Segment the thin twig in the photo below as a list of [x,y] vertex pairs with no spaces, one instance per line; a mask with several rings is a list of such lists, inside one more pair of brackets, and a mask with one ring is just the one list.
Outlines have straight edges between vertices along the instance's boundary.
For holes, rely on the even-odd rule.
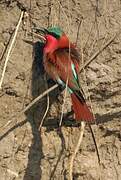
[[71,157],[69,171],[69,180],[73,180],[73,174],[72,176],[73,170],[73,168],[74,160],[79,149],[82,141],[85,127],[85,122],[83,121],[81,121],[81,127],[79,139],[74,152]]
[[69,19],[61,3],[59,0],[57,0],[58,4],[59,4],[61,9],[62,9],[62,11],[65,16],[67,23],[68,28],[69,26]]
[[[16,114],[14,114],[11,118],[19,117],[20,115],[24,113],[29,109],[37,102],[42,98],[52,91],[53,90],[59,86],[56,84],[50,88],[43,93],[41,94],[36,98],[27,106],[25,107],[26,108]],[[11,120],[7,122],[4,126],[0,127],[0,128],[4,128],[12,123],[12,120]]]
[[[60,118],[59,126],[60,128],[62,123],[64,111],[66,99],[68,87],[69,79],[69,68],[68,70],[69,66],[69,63],[71,63],[70,50],[70,41],[69,43],[69,51],[68,58],[67,71],[67,75],[66,84],[65,88],[64,99],[62,107],[61,117]],[[68,30],[68,34],[70,34],[70,23],[71,25],[70,13],[68,12],[68,16],[67,16]],[[68,11],[69,11],[70,10],[69,1],[68,2]],[[66,17],[66,12],[65,15]],[[63,7],[62,8],[63,10]]]
[[66,84],[64,96],[64,99],[62,107],[61,115],[59,125],[60,128],[62,123],[63,117],[65,106],[66,98],[67,94],[68,80],[68,75],[67,77]]
[[98,55],[107,47],[112,43],[117,36],[118,35],[121,33],[121,31],[120,31],[114,35],[104,46],[93,55],[92,56],[84,65],[80,70],[80,74],[81,73],[83,69],[87,67]]
[[47,105],[46,110],[43,116],[38,130],[40,131],[42,127],[44,121],[49,109],[49,94],[47,94]]
[[1,77],[0,84],[0,89],[1,89],[4,77],[7,66],[7,65],[10,55],[12,49],[17,35],[19,28],[20,25],[24,14],[24,11],[22,11],[17,25],[15,31],[12,41],[8,50],[8,51],[5,62],[3,70]]
[[93,139],[96,150],[97,155],[98,159],[98,162],[100,166],[100,162],[101,162],[98,148],[95,137],[93,130],[90,124],[88,123],[89,128],[92,136],[92,140]]
[[13,31],[12,34],[11,34],[9,39],[5,47],[4,48],[0,58],[0,63],[4,57],[4,55],[5,55],[10,42],[13,35]]
[[[90,124],[88,122],[88,126],[89,126],[92,137],[95,147],[98,159],[98,162],[100,166],[100,159],[98,147],[96,141],[93,130]],[[85,82],[87,86],[86,85],[88,94],[90,104],[91,106],[91,110],[93,114],[94,116],[94,114],[93,110],[90,96],[88,86],[86,82],[87,82],[86,79],[87,81],[86,77],[86,73],[85,69],[83,69],[85,80]],[[82,55],[83,57],[83,49],[82,51]],[[84,58],[82,58],[82,59],[83,59]]]
[[78,28],[77,31],[76,44],[77,46],[79,34],[80,28],[83,20],[82,18],[79,22]]
[[21,111],[22,115],[24,113],[29,109],[37,102],[49,93],[58,87],[58,84],[56,84],[41,94],[36,98],[27,106],[26,107],[26,108]]
[[[45,118],[48,112],[50,103],[49,94],[48,92],[47,94],[47,105],[46,110],[43,116],[38,130],[40,131],[43,124]],[[48,89],[48,87],[46,75],[45,75],[44,79],[45,77],[46,87],[47,91]]]

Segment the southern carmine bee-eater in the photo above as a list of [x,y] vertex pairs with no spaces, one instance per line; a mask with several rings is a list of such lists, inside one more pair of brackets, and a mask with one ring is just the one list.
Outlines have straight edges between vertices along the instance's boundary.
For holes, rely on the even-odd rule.
[[85,121],[89,122],[94,120],[94,117],[92,113],[86,103],[83,92],[80,86],[78,76],[79,75],[80,57],[78,52],[74,44],[69,41],[69,39],[65,33],[58,27],[53,27],[46,29],[44,28],[36,29],[36,33],[40,33],[45,43],[44,50],[44,58],[43,60],[44,64],[44,68],[47,74],[55,81],[60,85],[66,87],[66,82],[67,84],[67,88],[69,93],[70,93],[72,101],[72,107],[75,115],[75,119],[78,121]]

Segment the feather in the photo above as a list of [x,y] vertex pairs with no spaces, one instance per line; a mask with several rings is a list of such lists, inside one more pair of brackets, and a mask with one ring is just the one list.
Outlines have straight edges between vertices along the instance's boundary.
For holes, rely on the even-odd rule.
[[77,94],[72,93],[71,95],[72,103],[73,110],[75,114],[75,119],[78,121],[82,120],[85,121],[93,121],[94,119],[93,115],[89,109],[85,101],[82,102],[76,95]]
[[[78,63],[74,63],[78,61],[72,57],[69,57],[69,55],[67,51],[64,50],[66,49],[61,49],[57,50],[52,53],[48,53],[44,59],[44,65],[46,72],[53,78],[51,79],[57,80],[59,78],[64,82],[66,83],[68,77],[68,86],[73,90],[80,90],[80,87],[78,79],[79,65]],[[73,65],[73,69],[72,67]]]

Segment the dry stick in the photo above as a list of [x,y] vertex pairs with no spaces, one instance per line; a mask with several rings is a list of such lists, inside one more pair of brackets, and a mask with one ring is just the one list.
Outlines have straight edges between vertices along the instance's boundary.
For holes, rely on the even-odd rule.
[[44,120],[48,112],[49,108],[49,94],[47,94],[47,105],[46,110],[42,118],[40,125],[38,129],[40,131],[42,127]]
[[[93,130],[91,126],[92,125],[88,123],[88,127],[89,126],[92,137],[95,147],[98,160],[99,166],[100,164],[100,157],[98,148],[95,137]],[[87,90],[89,97],[89,101],[91,105],[91,109],[93,114],[94,114],[94,111],[93,110],[91,101],[89,93],[88,84],[87,86]],[[86,75],[85,72],[86,74],[85,69],[84,70],[85,77],[86,79]],[[85,83],[86,81],[86,80],[85,78]],[[95,116],[94,117],[95,119]]]
[[75,158],[78,151],[83,138],[84,130],[85,126],[85,122],[83,121],[81,121],[81,127],[79,139],[74,152],[71,158],[70,163],[69,174],[69,178],[70,176],[69,180],[73,180],[72,172],[73,168],[73,163]]
[[91,26],[89,30],[89,33],[84,46],[83,48],[85,51],[86,46],[91,35],[92,30],[94,25],[95,25],[95,21]]
[[87,67],[98,55],[108,46],[110,45],[117,36],[118,35],[121,33],[121,31],[120,31],[114,35],[105,45],[92,56],[84,65],[85,66],[80,69],[80,73],[81,73],[83,69]]
[[59,125],[60,128],[62,123],[64,111],[66,99],[67,94],[68,82],[68,75],[67,77],[66,84],[64,96],[64,99],[62,107],[61,115]]
[[77,46],[79,34],[80,28],[83,20],[82,18],[79,22],[78,28],[77,31],[76,43],[75,43]]
[[59,4],[61,9],[62,9],[63,14],[64,14],[67,21],[68,27],[69,27],[68,17],[65,11],[64,10],[64,9],[60,1],[58,0],[57,0],[58,4]]
[[[88,127],[89,126],[92,137],[95,147],[98,159],[98,162],[100,166],[100,159],[98,147],[96,141],[93,130],[91,126],[92,125],[88,123]],[[89,99],[91,106],[92,113],[94,114],[94,112],[92,106],[90,97],[89,93],[88,84],[87,86],[87,90],[89,97]],[[85,83],[86,81],[86,72],[84,68],[83,70],[85,79]],[[82,61],[83,59],[83,50],[82,52]],[[94,117],[95,119],[95,116]]]
[[[62,122],[63,118],[65,103],[67,94],[68,84],[69,77],[69,73],[67,73],[67,77],[65,89],[64,97],[64,101],[62,107],[61,117],[60,118],[59,127],[61,127]],[[66,19],[67,17],[67,23],[69,35],[70,33],[70,15],[67,16],[60,2],[58,2],[60,6],[61,7],[63,12],[65,16]],[[69,61],[67,65],[67,69],[68,68],[70,60],[70,41],[69,44],[69,56],[68,54]],[[69,9],[69,0],[68,2],[68,11]]]
[[[28,110],[37,102],[42,98],[52,91],[58,87],[58,84],[55,84],[55,85],[48,89],[48,90],[41,94],[36,98],[27,106],[22,111],[17,113],[17,116],[16,114],[11,117],[15,117],[19,116],[24,113]],[[117,36],[118,35],[120,34],[120,31],[114,35],[104,46],[91,57],[84,65],[80,70],[80,74],[81,73],[83,69],[87,67],[99,54],[110,44],[113,42],[113,41]],[[9,121],[6,125],[2,126],[5,127],[9,125],[12,121],[13,120]]]
[[[45,118],[48,112],[50,103],[49,94],[47,94],[47,103],[46,110],[42,118],[40,125],[38,129],[40,131],[43,124]],[[48,89],[47,80],[46,76],[44,77],[45,79],[46,85],[46,89]]]
[[1,89],[4,77],[7,66],[8,61],[10,56],[11,51],[15,41],[19,28],[20,25],[24,14],[24,11],[22,11],[17,25],[15,31],[12,41],[8,50],[8,51],[5,62],[2,74],[0,82],[0,89]]
[[5,55],[8,48],[10,42],[13,35],[13,31],[12,34],[11,34],[9,39],[5,47],[4,48],[0,58],[0,63],[4,57],[4,55]]
[[[78,151],[82,142],[84,131],[85,126],[85,122],[83,121],[81,121],[81,126],[80,135],[75,149],[74,150],[73,154],[72,154],[70,162],[69,175],[69,179],[72,180],[73,180],[73,167],[75,158]],[[81,45],[82,59],[82,65],[84,63],[83,52],[82,45]],[[83,67],[83,72],[85,70]],[[82,25],[84,24],[79,24]]]
[[91,132],[94,143],[95,146],[98,159],[98,162],[100,166],[100,162],[101,162],[99,153],[97,145],[95,138],[95,136],[92,128],[90,124],[88,123],[89,128]]
[[[18,112],[18,113],[13,115],[12,118],[18,117],[22,114],[24,113],[28,110],[37,102],[49,93],[53,90],[57,88],[59,86],[56,84],[50,88],[43,93],[41,94],[36,98],[28,105],[24,108],[26,109],[22,109],[24,110]],[[11,122],[12,124],[12,120],[8,121],[4,126],[0,127],[0,128],[4,128],[9,125],[10,125]]]
[[53,90],[59,86],[56,84],[50,88],[43,93],[41,94],[36,98],[27,106],[24,108],[26,109],[24,109],[20,112],[18,113],[21,114],[19,113],[23,114],[24,113],[29,109],[37,102],[42,98],[52,91]]

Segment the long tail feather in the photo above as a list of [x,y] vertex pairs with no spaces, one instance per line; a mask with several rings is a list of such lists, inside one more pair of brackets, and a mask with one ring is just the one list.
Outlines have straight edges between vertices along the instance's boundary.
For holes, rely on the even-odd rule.
[[77,120],[90,121],[94,121],[94,117],[92,113],[89,109],[86,103],[87,102],[81,102],[81,101],[78,96],[77,96],[73,93],[72,92],[71,96],[73,108],[75,115],[75,119]]

